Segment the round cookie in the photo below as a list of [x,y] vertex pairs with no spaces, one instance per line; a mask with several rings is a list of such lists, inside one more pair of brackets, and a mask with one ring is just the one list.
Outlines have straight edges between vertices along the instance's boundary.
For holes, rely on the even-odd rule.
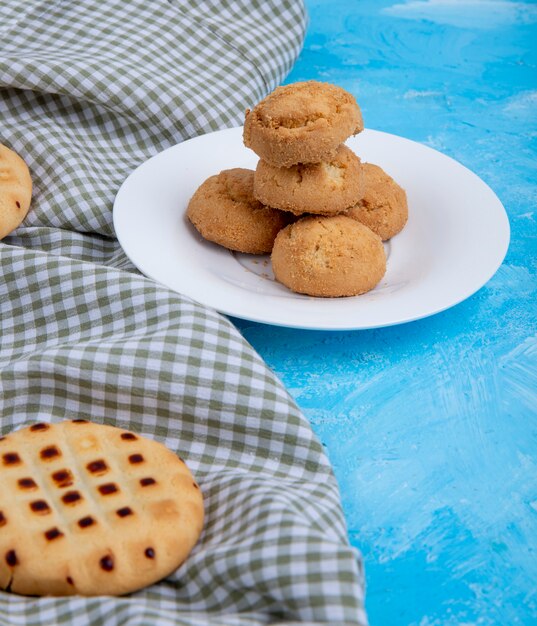
[[380,281],[386,271],[386,258],[384,249],[380,238],[364,225],[343,215],[333,217],[313,216],[303,218],[283,229],[276,238],[272,253],[272,266],[276,279],[293,291],[313,296],[330,297],[353,296],[369,291]]
[[236,168],[224,171],[207,179],[196,191],[189,203],[187,213],[189,220],[204,238],[232,250],[254,254],[270,253],[276,234],[291,221],[287,213],[264,206],[253,197],[254,171],[245,169]]
[[288,168],[274,166],[261,159],[258,163],[254,178],[254,196],[263,204],[299,215],[303,213],[333,215],[344,211],[358,202],[362,195],[362,175],[360,159],[347,146],[341,145],[337,148],[335,157],[320,163],[294,165]]
[[362,166],[364,179],[364,190],[363,195],[359,202],[347,212],[348,216],[364,224],[381,237],[384,242],[401,231],[406,224],[408,217],[408,205],[405,191],[379,166],[365,162]]
[[334,157],[338,146],[350,136],[363,130],[363,123],[360,109],[354,97],[342,88],[331,84],[314,81],[306,81],[279,87],[251,110],[246,110],[243,136],[244,144],[253,150],[264,160],[277,167],[287,167],[299,163],[317,163]]
[[18,227],[27,215],[30,206],[32,191],[32,182],[29,170],[23,159],[13,151],[4,145],[0,144],[0,240]]
[[198,539],[203,525],[203,497],[188,468],[172,451],[159,443],[120,428],[94,424],[81,419],[53,424],[39,423],[7,435],[0,441],[0,588],[24,595],[121,595],[154,583],[173,572],[185,559]]

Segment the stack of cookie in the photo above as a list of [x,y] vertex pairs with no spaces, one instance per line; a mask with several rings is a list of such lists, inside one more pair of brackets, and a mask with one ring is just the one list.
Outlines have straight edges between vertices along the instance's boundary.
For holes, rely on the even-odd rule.
[[382,241],[390,238],[402,229],[407,219],[406,193],[378,166],[361,163],[357,155],[342,142],[363,130],[361,112],[353,96],[341,88],[327,83],[309,81],[279,87],[252,110],[246,110],[243,142],[260,157],[255,173],[249,170],[227,170],[205,181],[196,192],[188,207],[188,218],[205,238],[231,249],[251,253],[271,253],[272,267],[277,280],[295,292],[322,297],[351,296],[367,292],[378,284],[386,271],[386,257]]
[[337,86],[311,81],[279,88],[245,115],[244,142],[260,156],[254,179],[254,197],[265,205],[287,211],[301,218],[281,231],[276,238],[272,253],[272,264],[276,279],[294,291],[316,296],[332,297],[356,295],[370,290],[380,281],[386,270],[386,258],[380,238],[367,227],[345,215],[350,208],[356,206],[363,196],[363,179],[360,159],[343,143],[348,137],[363,130],[361,112],[353,96]]

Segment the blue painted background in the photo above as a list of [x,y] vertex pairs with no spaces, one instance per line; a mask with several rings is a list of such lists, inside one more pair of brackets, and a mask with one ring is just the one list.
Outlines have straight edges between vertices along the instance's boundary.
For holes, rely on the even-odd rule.
[[495,277],[471,299],[435,317],[401,326],[371,331],[337,333],[291,330],[234,320],[241,331],[282,379],[309,419],[328,452],[340,484],[351,540],[364,554],[368,584],[367,607],[372,626],[537,625],[537,372],[535,246],[537,99],[537,5],[529,2],[442,0],[405,1],[309,0],[310,25],[304,50],[287,82],[313,78],[337,83],[356,94],[367,126],[420,141],[454,157],[481,176],[498,194],[509,214],[513,236],[507,258]]

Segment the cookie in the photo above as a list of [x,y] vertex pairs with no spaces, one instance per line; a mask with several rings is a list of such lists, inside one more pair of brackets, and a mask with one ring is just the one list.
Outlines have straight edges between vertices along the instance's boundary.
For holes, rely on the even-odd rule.
[[408,207],[406,193],[383,169],[376,165],[368,163],[362,165],[364,178],[364,190],[363,195],[359,202],[347,212],[348,216],[364,224],[381,237],[382,240],[387,240],[401,231],[408,221]]
[[372,289],[382,278],[386,269],[386,258],[384,249],[380,238],[364,225],[344,215],[332,216],[334,217],[312,216],[301,219],[281,230],[275,241],[271,258],[275,278],[293,291],[313,296],[326,297],[352,296],[364,293]]
[[184,561],[199,537],[203,522],[203,501],[201,493],[186,465],[164,445],[123,429],[90,423],[83,419],[54,424],[40,423],[6,435],[0,442],[0,588],[23,595],[121,595],[151,584],[170,574]]
[[339,213],[356,204],[362,196],[362,175],[360,159],[347,146],[341,145],[337,149],[335,157],[324,162],[313,164],[298,164],[287,168],[274,166],[260,159],[254,177],[254,196],[263,204],[299,215],[304,213],[330,215]]
[[32,182],[29,170],[23,159],[16,153],[4,145],[0,144],[0,240],[19,226],[27,215],[30,206],[32,191]]
[[287,167],[299,163],[316,163],[334,158],[338,146],[350,136],[363,130],[363,123],[360,109],[354,97],[342,88],[331,84],[314,81],[306,81],[279,87],[251,110],[246,111],[243,135],[244,144],[255,152],[265,161],[277,167]]
[[253,191],[254,171],[246,169],[236,168],[224,171],[207,179],[196,191],[188,205],[187,214],[189,220],[204,238],[231,250],[254,254],[262,254],[270,252],[275,238],[280,229],[289,223],[290,217],[284,212],[264,206],[254,198]]

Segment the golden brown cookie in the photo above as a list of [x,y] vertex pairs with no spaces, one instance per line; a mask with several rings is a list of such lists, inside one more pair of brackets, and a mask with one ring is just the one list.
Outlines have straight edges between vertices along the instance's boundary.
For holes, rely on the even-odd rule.
[[32,182],[29,170],[23,159],[13,151],[0,143],[0,240],[18,227],[27,215],[30,206],[32,191]]
[[379,166],[365,162],[362,167],[364,178],[364,192],[360,201],[347,212],[348,216],[364,224],[380,236],[383,241],[389,239],[401,231],[406,224],[408,217],[408,205],[405,191]]
[[153,583],[170,574],[184,561],[199,537],[203,522],[203,497],[188,468],[174,453],[161,444],[126,430],[78,420],[53,424],[39,423],[6,435],[0,442],[0,588],[24,595],[116,595],[128,593]]
[[287,167],[299,163],[317,163],[335,157],[337,147],[350,136],[363,130],[363,123],[360,109],[354,97],[342,88],[331,84],[314,81],[306,81],[279,87],[251,110],[246,111],[243,137],[245,145],[253,150],[264,160],[277,167]]
[[328,297],[353,296],[369,291],[380,281],[386,271],[386,258],[384,249],[380,238],[364,225],[343,215],[333,217],[317,216],[306,217],[284,228],[278,235],[275,241],[272,253],[272,266],[276,279],[293,291],[313,296]]
[[209,178],[197,189],[188,206],[187,217],[204,238],[232,250],[246,253],[261,254],[270,252],[275,238],[280,229],[289,223],[290,219],[287,213],[264,206],[253,197],[253,187],[254,171],[236,167]]
[[327,161],[314,164],[299,164],[286,168],[273,166],[260,159],[254,177],[254,197],[265,205],[291,212],[298,215],[306,213],[328,215],[333,215],[344,211],[358,202],[362,195],[362,175],[360,159],[347,146],[339,145],[335,156]]

